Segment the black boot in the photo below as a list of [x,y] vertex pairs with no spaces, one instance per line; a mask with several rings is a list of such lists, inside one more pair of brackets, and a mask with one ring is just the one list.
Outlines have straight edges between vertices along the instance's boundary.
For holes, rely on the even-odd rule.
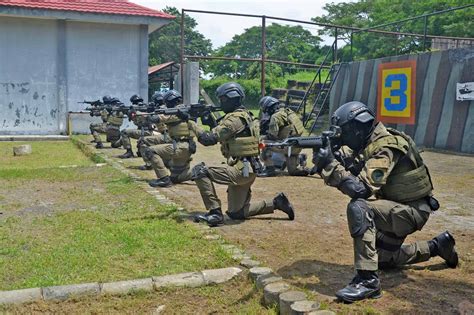
[[124,154],[117,156],[122,159],[134,158],[134,155],[132,150],[131,149],[127,149],[127,150]]
[[166,176],[161,178],[153,180],[150,181],[149,184],[151,187],[168,187],[172,186],[172,183],[169,176]]
[[299,169],[295,170],[292,174],[289,175],[294,176],[308,176],[310,174],[310,170],[307,168],[301,168],[303,169]]
[[137,157],[142,157],[141,151],[138,149],[137,150],[137,155],[136,153]]
[[139,166],[138,169],[141,170],[151,170],[153,169],[151,165],[150,165],[144,164],[146,165]]
[[224,217],[222,213],[221,208],[217,208],[215,209],[211,209],[207,214],[201,215],[197,215],[194,219],[194,221],[198,223],[203,221],[207,223],[210,227],[214,227],[225,224],[224,223]]
[[284,193],[279,193],[273,200],[273,205],[275,209],[280,210],[284,212],[288,215],[289,220],[294,220],[294,210],[291,204],[288,199]]
[[447,231],[445,231],[428,242],[430,250],[430,256],[432,257],[439,256],[444,259],[449,268],[456,268],[458,264],[458,255],[454,247],[455,245],[455,240],[453,236]]
[[261,172],[257,173],[257,177],[272,177],[277,175],[276,170],[274,166],[267,166],[269,167],[265,167]]
[[350,283],[344,288],[336,292],[336,297],[340,300],[347,303],[352,303],[361,300],[369,298],[379,298],[382,296],[380,282],[377,275],[375,271],[358,270],[356,275]]
[[95,146],[96,149],[103,149],[104,147],[102,143],[103,142],[97,142]]

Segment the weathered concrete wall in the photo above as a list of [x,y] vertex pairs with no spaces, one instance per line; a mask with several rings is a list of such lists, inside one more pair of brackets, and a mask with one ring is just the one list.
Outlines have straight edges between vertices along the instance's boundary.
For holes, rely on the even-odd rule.
[[[66,28],[66,73],[68,85],[67,92],[67,103],[70,111],[78,111],[88,105],[76,103],[83,100],[94,100],[106,95],[117,97],[128,106],[130,97],[134,94],[140,94],[146,101],[147,95],[147,66],[142,64],[143,59],[147,62],[148,53],[143,55],[141,46],[144,37],[147,43],[147,33],[139,26],[90,23],[68,22]],[[90,121],[90,117],[86,115],[74,116],[72,123],[74,132],[87,132]]]
[[[0,110],[3,114],[0,123],[0,134],[50,134],[65,133],[67,124],[67,111],[79,111],[87,105],[76,103],[83,100],[94,100],[106,95],[116,96],[127,105],[132,94],[139,94],[147,100],[148,26],[77,22],[61,20],[33,19],[5,17],[0,17]],[[74,132],[87,132],[91,118],[86,115],[73,117],[72,124]]]
[[199,62],[188,62],[184,64],[184,79],[183,81],[184,89],[181,88],[181,73],[179,70],[176,80],[175,85],[178,91],[182,94],[183,98],[183,103],[188,104],[197,103],[199,100],[199,81],[200,75],[199,66]]
[[343,66],[331,92],[330,99],[330,113],[346,102],[354,100],[361,101],[375,110],[377,99],[378,66],[382,63],[405,60],[417,60],[416,81],[416,120],[414,125],[396,124],[387,124],[390,126],[409,134],[419,146],[469,153],[474,153],[474,101],[456,101],[456,83],[474,81],[474,48],[466,48],[412,55],[397,56],[352,63]]
[[53,20],[29,20],[14,18],[0,17],[0,110],[2,114],[0,120],[0,134],[17,134],[40,133],[44,134],[57,133],[58,129],[58,114],[57,57],[57,39],[58,33],[57,22]]

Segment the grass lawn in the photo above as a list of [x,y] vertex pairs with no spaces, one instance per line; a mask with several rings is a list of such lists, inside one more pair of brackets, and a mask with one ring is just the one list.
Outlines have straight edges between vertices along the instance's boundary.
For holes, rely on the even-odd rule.
[[127,177],[109,166],[98,167],[70,142],[32,142],[33,155],[24,157],[13,157],[12,146],[19,143],[0,142],[0,252],[0,290],[6,290],[97,281],[102,282],[145,277],[214,268],[227,267],[234,264],[230,256],[215,243],[204,240],[193,226],[179,221],[174,207],[164,206]]

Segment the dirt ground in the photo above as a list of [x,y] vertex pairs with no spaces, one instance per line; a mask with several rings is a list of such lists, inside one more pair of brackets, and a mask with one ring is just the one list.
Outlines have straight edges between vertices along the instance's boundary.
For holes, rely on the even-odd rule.
[[[318,176],[304,177],[279,176],[272,178],[258,178],[252,188],[254,200],[269,199],[282,190],[288,195],[296,210],[295,221],[288,221],[282,212],[253,218],[246,221],[227,221],[225,226],[217,228],[226,240],[238,245],[273,269],[293,285],[316,294],[329,304],[329,309],[344,313],[374,312],[389,313],[429,313],[450,314],[473,312],[474,290],[474,157],[430,152],[424,152],[423,157],[430,169],[435,187],[435,195],[441,203],[441,209],[433,214],[423,230],[408,237],[407,241],[428,240],[447,229],[454,235],[460,258],[460,268],[448,269],[440,258],[435,258],[425,263],[409,266],[402,269],[380,272],[384,296],[379,299],[344,305],[333,300],[334,292],[346,285],[353,275],[353,263],[352,240],[348,232],[346,217],[346,206],[350,199],[336,189],[326,186]],[[205,211],[198,189],[192,181],[169,188],[160,190],[192,212]],[[207,148],[199,146],[192,164],[204,161],[209,165],[218,165],[224,162],[217,146]],[[131,168],[143,164],[140,158],[121,161]],[[145,180],[154,178],[154,172],[136,170]],[[119,149],[103,149],[104,154],[116,156],[124,151]],[[226,201],[226,187],[216,186],[224,205]]]

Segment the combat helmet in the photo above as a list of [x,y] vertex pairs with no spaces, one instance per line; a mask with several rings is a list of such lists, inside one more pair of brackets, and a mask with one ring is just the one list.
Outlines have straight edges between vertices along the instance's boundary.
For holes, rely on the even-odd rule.
[[143,97],[142,99],[139,95],[135,94],[132,97],[131,95],[130,102],[135,105],[143,102]]
[[219,100],[223,111],[226,113],[232,112],[233,111],[242,105],[245,95],[243,88],[238,83],[234,82],[229,82],[219,86],[216,90],[216,96]]
[[163,95],[163,93],[159,91],[155,91],[152,96],[151,98],[153,103],[157,106],[160,106],[164,104]]
[[182,96],[178,91],[174,90],[168,90],[163,96],[163,100],[166,105],[166,107],[171,108],[175,107],[179,104],[182,103]]
[[341,135],[340,140],[340,145],[346,145],[356,152],[360,151],[366,144],[373,130],[375,119],[374,113],[363,103],[356,101],[350,101],[352,102],[345,103],[334,112],[331,118],[331,126],[340,128]]
[[259,104],[260,108],[263,113],[267,113],[270,115],[271,115],[279,108],[280,102],[279,100],[271,96],[265,96],[260,99]]

